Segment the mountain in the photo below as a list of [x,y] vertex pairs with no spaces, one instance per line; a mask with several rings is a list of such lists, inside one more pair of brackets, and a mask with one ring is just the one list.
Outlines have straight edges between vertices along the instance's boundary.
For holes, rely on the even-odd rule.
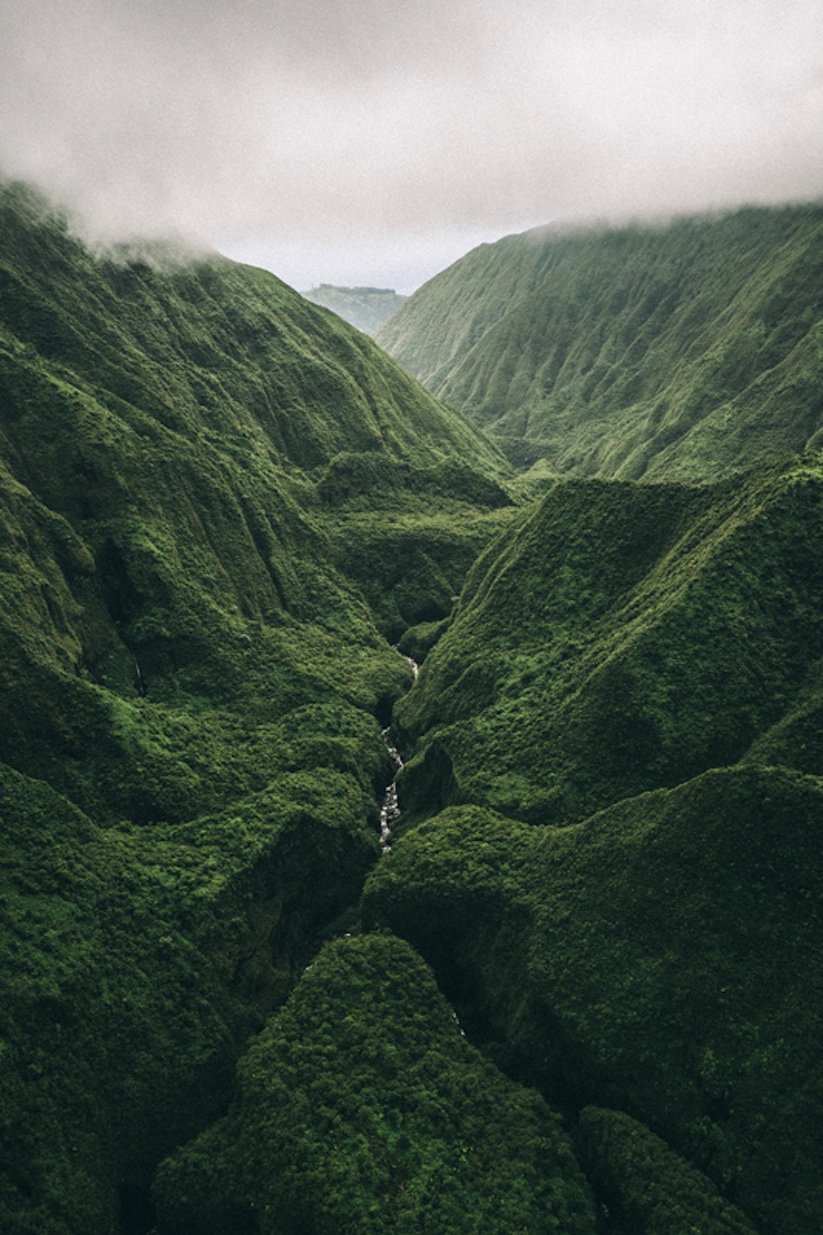
[[[545,467],[518,478],[488,436],[430,394],[371,340],[262,271],[154,244],[92,254],[31,190],[5,184],[0,202],[0,1229],[21,1235],[411,1235],[424,1229],[450,1235],[817,1235],[823,1199],[823,1081],[819,1064],[823,773],[823,463],[819,454],[769,457],[727,476],[690,483],[674,475],[658,483],[599,477],[559,478]],[[388,725],[405,765],[395,782],[401,814],[381,836],[397,762],[382,731]]]
[[817,776],[823,773],[807,737],[789,736],[817,697],[817,665],[823,653],[823,575],[819,565],[823,551],[823,476],[818,455],[776,463],[710,486],[658,485],[592,480],[560,483],[535,507],[528,507],[475,564],[448,627],[425,660],[418,685],[395,709],[394,728],[408,758],[402,781],[407,802],[433,807],[468,802],[486,805],[530,823],[568,825],[619,799],[685,781],[712,767],[735,764],[758,742],[768,747],[781,734],[780,762]]
[[[447,615],[469,563],[509,515],[505,465],[474,429],[442,407],[360,333],[308,303],[272,276],[216,258],[159,251],[91,255],[32,192],[12,184],[0,192],[0,809],[2,845],[0,1068],[0,1227],[9,1232],[147,1231],[148,1183],[158,1160],[224,1109],[244,1044],[283,1000],[334,919],[356,901],[366,870],[379,857],[379,803],[393,768],[379,729],[412,675],[381,629]],[[359,577],[383,581],[380,615],[371,610]],[[417,528],[416,554],[400,557]]]
[[823,250],[823,204],[744,209],[724,215],[677,219],[665,226],[634,226],[574,231],[540,229],[477,248],[417,291],[378,335],[378,341],[441,398],[487,429],[521,468],[541,458],[558,474],[697,480],[720,476],[783,451],[814,449],[823,443],[820,406]]
[[[393,732],[407,760],[397,786],[404,811],[391,852],[370,874],[364,896],[364,922],[402,935],[430,962],[472,1041],[508,1073],[539,1090],[578,1127],[590,1180],[631,1231],[726,1230],[717,1216],[688,1224],[684,1162],[700,1169],[761,1233],[814,1232],[823,1191],[823,1080],[815,1044],[823,1003],[814,975],[823,941],[819,911],[823,880],[818,840],[823,819],[823,459],[819,455],[770,465],[710,486],[592,480],[561,483],[505,531],[474,567],[454,614],[425,659],[418,683],[395,707]],[[594,1157],[583,1111],[598,1107]],[[652,1190],[660,1190],[654,1222],[649,1207]]]
[[331,310],[363,332],[372,335],[400,308],[407,298],[391,289],[368,287],[339,287],[325,283],[302,293],[306,299]]

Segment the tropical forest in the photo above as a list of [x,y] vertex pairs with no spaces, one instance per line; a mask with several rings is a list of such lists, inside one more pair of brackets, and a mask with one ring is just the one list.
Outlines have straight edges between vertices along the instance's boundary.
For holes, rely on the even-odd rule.
[[4,181],[0,202],[0,1232],[29,1235],[820,1235],[823,1203],[823,204],[762,206],[647,223],[540,228],[477,247],[405,299],[378,288],[336,289],[393,302],[373,338],[264,270],[161,243],[90,248],[33,188]]

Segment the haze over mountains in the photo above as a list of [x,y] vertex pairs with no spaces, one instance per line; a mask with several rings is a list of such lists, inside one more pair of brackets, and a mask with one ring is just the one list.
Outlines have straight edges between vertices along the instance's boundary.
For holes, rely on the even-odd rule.
[[[184,260],[88,251],[30,189],[4,184],[0,197],[0,1227],[11,1235],[452,1235],[817,1235],[823,1200],[823,1071],[819,1060],[823,788],[823,539],[821,207],[753,209],[653,228],[520,236],[474,251],[412,296],[379,336],[444,402],[365,336],[264,272],[209,255]],[[397,782],[402,813],[383,853],[379,809],[395,770],[380,730],[389,723],[405,763]]]
[[325,284],[302,293],[306,298],[335,312],[351,324],[371,335],[393,314],[400,308],[407,298],[390,289],[367,287],[346,288]]

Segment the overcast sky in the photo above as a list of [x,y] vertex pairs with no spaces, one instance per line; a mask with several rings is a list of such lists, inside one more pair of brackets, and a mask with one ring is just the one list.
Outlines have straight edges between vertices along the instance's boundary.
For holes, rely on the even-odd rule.
[[823,196],[823,0],[389,0],[0,0],[0,169],[43,186],[74,208],[88,236],[106,238],[171,231],[194,235],[230,256],[266,266],[301,290],[323,282],[391,286],[407,292],[477,244],[551,220],[632,215]]

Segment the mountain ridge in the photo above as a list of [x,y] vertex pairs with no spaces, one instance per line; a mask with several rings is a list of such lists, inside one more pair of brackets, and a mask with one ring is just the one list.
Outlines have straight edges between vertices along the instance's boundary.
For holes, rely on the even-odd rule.
[[541,458],[559,474],[706,480],[784,451],[812,450],[820,441],[820,273],[823,204],[780,207],[752,207],[714,216],[685,217],[658,228],[635,226],[568,233],[532,231],[474,251],[420,289],[381,332],[378,341],[445,400],[488,429],[521,468]]
[[394,289],[370,287],[346,287],[322,283],[301,293],[305,298],[334,312],[359,329],[372,336],[402,305],[409,297],[397,293]]

